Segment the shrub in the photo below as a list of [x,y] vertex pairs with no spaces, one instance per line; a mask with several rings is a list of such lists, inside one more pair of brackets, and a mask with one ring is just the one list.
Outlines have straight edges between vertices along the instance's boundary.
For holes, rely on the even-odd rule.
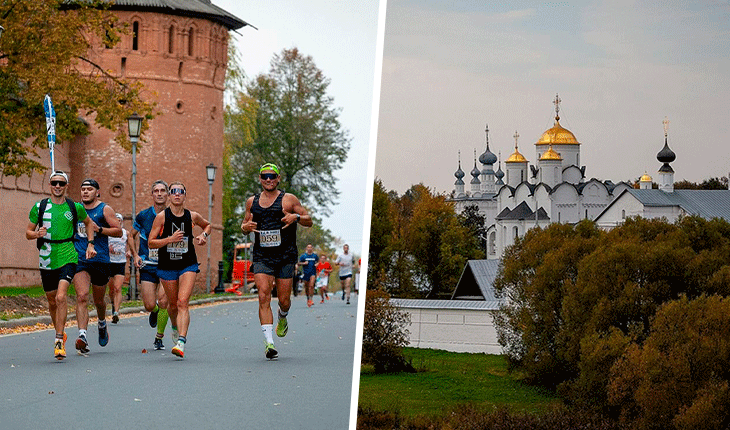
[[408,331],[404,328],[410,323],[408,315],[401,312],[389,302],[390,296],[382,290],[368,288],[366,295],[366,302],[364,320],[362,350],[362,364],[372,364],[376,373],[408,371],[413,372],[413,367],[405,358],[402,353],[402,348],[408,344]]

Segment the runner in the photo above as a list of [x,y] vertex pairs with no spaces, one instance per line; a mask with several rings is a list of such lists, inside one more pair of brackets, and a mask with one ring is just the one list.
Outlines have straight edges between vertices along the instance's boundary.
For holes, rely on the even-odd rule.
[[313,304],[315,278],[317,273],[316,266],[318,259],[317,255],[313,251],[313,246],[309,243],[306,247],[306,252],[300,256],[298,266],[303,267],[303,280],[305,284],[305,288],[307,299],[307,304],[310,308]]
[[350,285],[352,278],[353,255],[349,253],[349,245],[345,244],[343,247],[344,254],[339,255],[335,263],[340,266],[339,276],[342,286],[343,295],[342,298],[347,300],[346,304],[350,304]]
[[[67,317],[67,290],[76,270],[78,256],[73,243],[77,220],[81,220],[87,230],[93,232],[92,223],[85,210],[84,206],[65,197],[69,177],[63,171],[55,171],[50,175],[51,196],[36,203],[31,209],[29,215],[29,223],[26,230],[26,240],[37,240],[39,251],[39,266],[43,288],[49,304],[49,311],[55,331],[54,348],[55,359],[62,360],[66,357],[65,344],[67,336],[64,330]],[[90,259],[96,255],[95,247],[91,246],[86,249],[85,258]]]
[[321,253],[320,257],[319,262],[316,267],[317,276],[316,280],[317,286],[320,290],[321,298],[322,296],[321,303],[324,303],[325,299],[330,300],[327,292],[329,276],[332,271],[332,267],[328,261],[326,261],[326,255]]
[[[122,228],[122,235],[120,238],[114,237],[109,238],[110,273],[111,277],[108,285],[109,289],[109,297],[112,304],[112,323],[117,324],[119,320],[119,311],[122,299],[122,286],[125,279],[126,265],[128,254],[134,255],[134,244],[131,237],[126,229]],[[123,220],[122,214],[116,212],[116,217],[121,224]]]
[[[155,217],[148,243],[150,249],[158,249],[158,268],[157,273],[161,281],[169,302],[168,309],[169,314],[179,331],[178,339],[171,352],[180,358],[184,358],[184,350],[190,319],[188,304],[194,285],[196,275],[199,271],[196,253],[193,245],[205,245],[210,234],[211,224],[198,213],[183,208],[186,196],[186,187],[180,182],[172,182],[169,189],[170,197],[170,206]],[[193,237],[193,228],[196,224],[204,230],[200,235]]]
[[[85,179],[81,185],[81,200],[88,215],[92,221],[91,226],[93,234],[90,240],[86,235],[90,232],[80,222],[77,227],[75,246],[79,257],[73,282],[77,294],[76,312],[79,334],[75,346],[80,353],[89,353],[86,335],[89,320],[88,301],[89,291],[91,288],[98,319],[98,344],[103,347],[107,345],[109,338],[106,322],[106,307],[105,298],[106,286],[109,281],[110,275],[109,245],[108,240],[109,236],[122,237],[122,230],[119,222],[112,207],[99,200],[99,191],[100,187],[97,181],[93,179]],[[89,243],[93,244],[97,254],[92,258],[86,258],[86,251]]]
[[[157,329],[153,344],[156,350],[164,350],[163,338],[168,319],[168,301],[163,287],[157,274],[158,254],[159,249],[149,249],[148,240],[155,217],[166,209],[168,202],[168,184],[162,180],[157,180],[152,184],[151,191],[153,205],[137,214],[134,221],[132,236],[135,242],[139,237],[139,246],[132,246],[139,251],[135,257],[135,266],[139,272],[141,298],[146,311],[150,312],[149,319],[150,326]],[[177,343],[178,335],[175,320],[171,321],[173,343]]]
[[259,317],[265,340],[265,356],[269,359],[278,358],[278,353],[273,344],[273,315],[270,304],[273,287],[276,286],[278,301],[278,323],[276,329],[277,336],[282,337],[288,333],[288,324],[286,318],[291,305],[292,280],[297,262],[296,229],[297,223],[307,227],[312,226],[312,220],[296,196],[277,189],[280,179],[280,170],[275,164],[267,163],[260,167],[260,183],[264,191],[247,199],[244,219],[240,228],[245,233],[255,232],[253,259],[254,280],[258,291],[259,305]]

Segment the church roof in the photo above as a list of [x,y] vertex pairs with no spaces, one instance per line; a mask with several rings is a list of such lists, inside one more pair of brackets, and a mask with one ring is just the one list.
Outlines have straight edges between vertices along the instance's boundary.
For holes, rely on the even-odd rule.
[[573,133],[561,126],[559,122],[559,117],[557,116],[553,127],[544,132],[535,145],[549,145],[553,144],[560,145],[580,145]]
[[[524,200],[514,209],[505,214],[504,215],[504,210],[494,219],[501,220],[518,220],[535,219],[535,212],[531,210],[528,204]],[[541,207],[537,211],[538,220],[548,220],[550,219],[547,215],[546,211]]]
[[206,18],[219,23],[231,30],[236,30],[250,24],[244,21],[223,9],[211,3],[211,0],[115,0],[110,9],[117,10],[146,10],[169,14],[185,16]]
[[496,296],[493,285],[499,270],[500,260],[468,260],[455,289],[452,295],[452,300],[473,300],[486,301],[491,309],[499,309],[500,301]]
[[629,193],[645,206],[652,207],[679,207],[688,214],[700,216],[705,219],[720,218],[730,221],[730,190],[675,190],[672,192],[667,192],[657,189],[637,189],[629,188],[623,192],[602,211],[596,219],[597,219],[617,202],[624,193]]
[[439,300],[417,299],[407,299],[391,298],[390,303],[397,307],[402,308],[433,309],[475,310],[498,310],[501,303],[493,301],[471,300]]

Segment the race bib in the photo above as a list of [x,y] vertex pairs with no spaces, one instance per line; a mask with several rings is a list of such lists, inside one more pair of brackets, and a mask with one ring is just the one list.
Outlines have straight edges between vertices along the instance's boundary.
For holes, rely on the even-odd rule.
[[149,249],[149,256],[148,254],[149,261],[153,262],[157,262],[158,260],[158,256],[159,248],[155,248],[153,249]]
[[276,247],[281,245],[281,230],[267,230],[265,231],[260,231],[260,245],[263,247]]
[[167,245],[168,253],[175,254],[184,254],[188,252],[188,237],[184,237],[181,241],[171,243]]
[[77,224],[77,232],[80,238],[81,237],[83,238],[87,237],[86,230],[86,226],[85,224],[80,222],[80,223]]

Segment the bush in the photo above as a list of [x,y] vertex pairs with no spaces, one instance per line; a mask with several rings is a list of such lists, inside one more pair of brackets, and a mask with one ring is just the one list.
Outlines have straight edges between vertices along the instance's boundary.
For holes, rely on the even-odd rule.
[[389,302],[390,296],[382,290],[368,288],[366,295],[366,300],[363,333],[362,352],[362,364],[372,364],[376,373],[395,372],[405,371],[414,372],[412,365],[406,360],[402,353],[402,348],[408,344],[408,332],[405,328],[410,322],[407,314],[402,313]]

